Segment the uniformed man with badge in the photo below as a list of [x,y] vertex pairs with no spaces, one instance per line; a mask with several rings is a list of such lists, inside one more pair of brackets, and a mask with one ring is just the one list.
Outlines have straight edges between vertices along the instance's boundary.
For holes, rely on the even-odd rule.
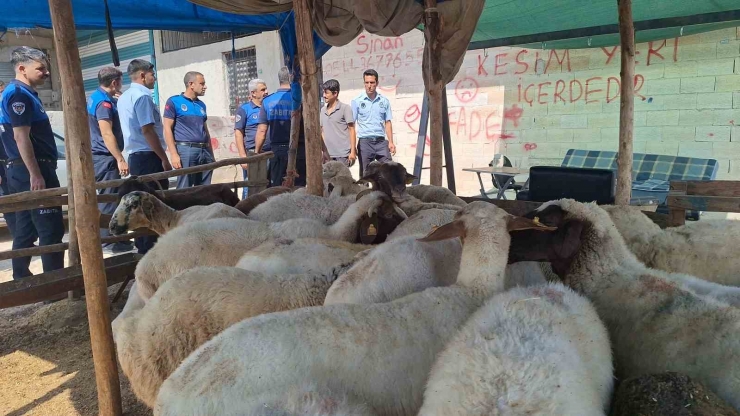
[[[291,90],[291,73],[287,67],[282,67],[278,74],[280,86],[276,92],[265,98],[259,114],[258,127],[255,142],[256,154],[271,150],[275,156],[268,160],[268,175],[270,182],[270,186],[280,186],[287,173],[292,111],[297,108],[300,100],[294,99],[293,94],[299,92]],[[305,142],[303,124],[303,119],[301,119],[296,159],[296,172],[298,176],[294,182],[294,186],[306,186],[306,167]]]
[[[164,119],[164,133],[170,155],[171,164],[174,169],[179,169],[213,163],[215,159],[211,145],[209,132],[207,126],[207,117],[206,104],[198,98],[204,95],[207,89],[204,77],[201,73],[192,71],[187,73],[184,78],[185,90],[182,94],[170,97],[165,104]],[[178,176],[177,189],[200,185],[210,185],[212,177],[212,170],[185,175]]]
[[356,135],[358,140],[357,153],[360,160],[360,177],[369,163],[376,160],[383,162],[390,162],[397,151],[393,140],[392,121],[392,112],[390,102],[385,96],[377,92],[378,80],[378,73],[371,68],[363,72],[365,92],[361,94],[351,102],[355,123]]
[[[259,113],[262,106],[263,100],[267,95],[267,87],[265,81],[261,79],[252,79],[248,84],[248,88],[250,95],[250,101],[239,107],[235,117],[235,143],[240,157],[245,157],[250,153],[254,153],[256,144],[255,139],[259,122]],[[247,164],[242,164],[244,181],[248,179],[248,168]],[[243,187],[242,200],[248,196],[248,187]]]
[[[117,102],[116,95],[120,95],[122,84],[122,72],[114,67],[104,67],[98,73],[99,88],[92,93],[88,99],[87,106],[95,180],[99,182],[118,179],[129,174],[129,167],[122,153],[124,146],[124,140],[117,108]],[[120,242],[116,243],[103,244],[103,250],[118,253],[133,250],[133,245],[129,242]],[[115,202],[97,204],[101,214],[113,214],[117,206]],[[99,195],[118,193],[118,188],[99,189]],[[109,230],[104,227],[101,231],[101,238],[110,235]]]
[[[39,50],[27,47],[19,47],[12,51],[11,61],[17,77],[5,88],[0,106],[6,126],[12,127],[12,134],[2,134],[2,140],[7,156],[6,168],[9,194],[60,187],[56,172],[58,154],[49,118],[44,109],[35,87],[41,86],[49,76],[49,61],[45,54]],[[60,205],[16,212],[13,242],[13,250],[32,247],[38,235],[40,246],[52,245],[61,243],[65,232]],[[41,255],[44,273],[64,267],[64,251]],[[33,275],[29,269],[31,257],[12,258],[13,278],[17,279]]]

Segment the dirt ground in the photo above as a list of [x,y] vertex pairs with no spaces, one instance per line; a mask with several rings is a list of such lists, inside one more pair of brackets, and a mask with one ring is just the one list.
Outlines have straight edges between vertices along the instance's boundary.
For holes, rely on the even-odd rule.
[[[8,416],[33,415],[98,415],[97,396],[88,325],[84,299],[71,301],[65,300],[46,305],[42,303],[0,310],[0,414]],[[131,416],[153,415],[151,411],[135,398],[124,375],[120,375],[124,415]],[[111,320],[121,311],[127,296],[126,292],[113,307]],[[120,284],[108,288],[111,301]]]
[[[76,415],[93,416],[98,414],[97,395],[85,303],[84,299],[71,301],[65,300],[45,305],[41,303],[0,310],[0,415],[13,416],[28,415],[71,416]],[[120,374],[124,416],[149,416],[153,413],[134,396],[124,375]],[[0,262],[0,282],[12,280],[10,260]],[[127,298],[128,288],[119,301],[112,306],[111,320],[121,311]],[[34,257],[31,266],[32,273],[42,273],[41,258]],[[0,241],[0,251],[11,250],[11,241]],[[120,284],[109,287],[109,298],[111,302]]]

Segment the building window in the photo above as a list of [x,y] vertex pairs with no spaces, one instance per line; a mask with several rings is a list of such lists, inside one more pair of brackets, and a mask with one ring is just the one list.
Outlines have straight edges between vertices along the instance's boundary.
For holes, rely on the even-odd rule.
[[229,106],[231,115],[235,115],[237,108],[249,100],[248,84],[251,79],[258,78],[258,74],[256,58],[256,51],[255,46],[243,49],[237,50],[234,56],[229,52],[223,54],[227,64],[229,88],[229,97],[230,101]]
[[[163,52],[168,52],[225,41],[231,39],[231,32],[189,32],[167,31],[161,31],[162,48]],[[233,34],[236,39],[254,34],[247,32],[238,32]]]

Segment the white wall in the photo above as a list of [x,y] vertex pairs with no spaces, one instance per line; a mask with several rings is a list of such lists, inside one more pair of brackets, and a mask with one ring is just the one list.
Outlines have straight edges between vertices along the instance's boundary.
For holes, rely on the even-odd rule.
[[[163,52],[160,32],[155,30],[154,34],[157,65],[157,75],[159,86],[160,108],[163,108],[165,103],[168,98],[183,91],[183,75],[189,71],[197,71],[203,73],[206,79],[207,93],[202,99],[208,107],[208,115],[217,117],[224,116],[229,116],[229,101],[228,72],[223,54],[231,52],[232,48],[231,40],[169,52]],[[237,50],[254,46],[256,51],[258,73],[259,77],[266,80],[270,92],[276,90],[278,85],[277,73],[283,64],[283,54],[278,33],[274,31],[247,37],[236,39],[235,46]]]

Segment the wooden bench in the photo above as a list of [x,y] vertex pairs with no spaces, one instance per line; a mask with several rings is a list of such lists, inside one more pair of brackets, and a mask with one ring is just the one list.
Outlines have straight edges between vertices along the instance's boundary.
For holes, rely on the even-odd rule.
[[[49,299],[55,296],[73,290],[80,290],[84,288],[83,276],[81,264],[62,269],[0,284],[0,309],[35,303]],[[134,275],[134,271],[142,255],[135,253],[127,253],[104,259],[108,287],[123,282]]]

